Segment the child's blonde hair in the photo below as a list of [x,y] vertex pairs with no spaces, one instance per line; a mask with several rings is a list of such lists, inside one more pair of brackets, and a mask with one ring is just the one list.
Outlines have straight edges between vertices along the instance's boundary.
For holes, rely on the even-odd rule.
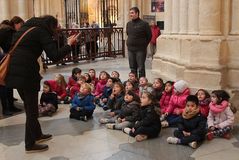
[[89,92],[90,94],[92,89],[90,84],[86,83],[84,83],[81,87],[87,89]]
[[60,84],[61,87],[64,88],[65,88],[67,84],[63,75],[59,74],[56,75],[57,79],[57,83]]

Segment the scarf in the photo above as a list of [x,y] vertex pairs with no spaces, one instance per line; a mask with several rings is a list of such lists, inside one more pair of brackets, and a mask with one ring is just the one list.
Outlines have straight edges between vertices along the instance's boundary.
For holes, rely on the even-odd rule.
[[190,119],[199,113],[200,111],[199,107],[198,106],[191,109],[191,110],[187,107],[183,110],[182,117],[185,119]]
[[199,101],[199,106],[208,106],[211,101],[211,99],[210,98],[206,98],[206,99]]
[[225,100],[220,103],[222,104],[213,104],[212,101],[209,105],[210,110],[215,114],[223,112],[228,106],[228,104],[229,106],[228,101],[225,101]]

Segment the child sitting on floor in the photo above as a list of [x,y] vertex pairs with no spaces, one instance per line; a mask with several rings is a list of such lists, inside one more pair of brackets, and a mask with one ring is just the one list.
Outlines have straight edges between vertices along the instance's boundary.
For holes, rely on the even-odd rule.
[[170,126],[171,127],[176,126],[176,124],[177,120],[182,113],[186,105],[186,99],[189,94],[190,94],[190,90],[189,90],[187,82],[183,80],[180,80],[174,83],[174,92],[170,99],[168,108],[167,109],[164,115],[166,118],[166,120],[164,121],[162,121],[162,127],[166,127]]
[[66,88],[66,82],[64,76],[60,74],[58,74],[55,76],[55,80],[48,80],[48,84],[49,83],[52,90],[54,92],[57,94],[58,103],[61,103],[67,100],[65,99],[67,95]]
[[48,81],[44,81],[43,88],[43,93],[41,95],[39,109],[39,115],[42,116],[52,116],[52,114],[56,112],[58,108],[57,96],[55,92],[52,92],[51,87],[50,89],[50,85]]
[[203,89],[199,89],[196,94],[197,98],[198,96],[199,104],[200,112],[202,116],[203,116],[206,120],[209,113],[209,103],[211,102],[210,95],[207,91]]
[[125,128],[126,127],[133,127],[134,124],[138,117],[140,103],[140,99],[139,96],[132,91],[130,91],[126,93],[124,97],[124,101],[125,101],[122,106],[121,109],[120,113],[117,117],[116,123],[110,123],[106,124],[106,127],[109,129],[114,129],[121,130]]
[[145,77],[141,77],[139,80],[139,96],[141,97],[144,92],[148,92],[152,93],[153,89],[152,86],[153,85],[149,83],[147,78]]
[[199,142],[203,141],[206,133],[206,119],[201,116],[199,105],[198,107],[199,102],[197,97],[193,95],[189,95],[187,98],[186,102],[186,106],[182,114],[178,120],[178,124],[177,122],[178,127],[179,128],[174,131],[174,136],[176,137],[169,137],[167,138],[167,142],[173,144],[177,144],[188,145],[195,149],[197,146],[198,142]]
[[234,120],[234,116],[229,106],[229,101],[230,97],[228,93],[226,91],[222,90],[214,90],[212,93],[211,98],[211,102],[209,105],[210,111],[209,109],[209,114],[207,118],[207,122],[209,131],[208,131],[207,135],[207,139],[210,140],[211,140],[215,137],[222,137],[228,139],[232,138],[231,137],[231,131],[233,127]]
[[152,138],[158,137],[159,134],[161,130],[160,116],[159,113],[154,109],[158,106],[155,106],[155,101],[153,98],[152,94],[148,92],[144,92],[141,97],[140,99],[141,101],[141,105],[139,113],[139,117],[134,126],[132,129],[128,128],[125,128],[123,131],[133,137],[139,142],[147,139]]
[[170,81],[168,81],[165,83],[165,87],[164,90],[162,94],[162,96],[159,103],[160,104],[161,116],[161,121],[165,120],[166,116],[165,118],[165,114],[167,110],[167,109],[169,106],[170,99],[173,93],[173,86],[174,82]]
[[81,86],[80,91],[79,93],[75,95],[74,99],[72,100],[70,112],[70,118],[73,118],[79,120],[87,121],[87,119],[91,118],[93,114],[95,108],[94,101],[94,97],[91,93],[91,86],[88,84],[86,83]]
[[156,101],[160,102],[158,101],[161,99],[163,91],[164,91],[164,84],[162,79],[160,78],[155,78],[154,82],[152,86],[153,88],[152,95],[155,97]]

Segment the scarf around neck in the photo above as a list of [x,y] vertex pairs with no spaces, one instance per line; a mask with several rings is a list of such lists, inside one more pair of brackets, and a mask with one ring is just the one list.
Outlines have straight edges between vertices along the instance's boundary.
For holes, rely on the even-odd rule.
[[209,105],[210,110],[215,114],[223,112],[228,106],[228,101],[225,101],[225,100],[220,103],[222,104],[213,104],[212,101]]

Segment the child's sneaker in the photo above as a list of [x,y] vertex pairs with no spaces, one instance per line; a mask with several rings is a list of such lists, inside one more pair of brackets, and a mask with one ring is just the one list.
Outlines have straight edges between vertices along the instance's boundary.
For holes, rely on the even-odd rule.
[[169,125],[167,121],[165,120],[161,122],[161,126],[164,128],[168,127]]
[[207,140],[209,140],[209,141],[213,139],[214,137],[212,132],[208,132],[206,136],[207,136]]
[[143,141],[147,139],[147,135],[137,135],[135,138],[137,142],[139,142]]
[[197,147],[197,143],[198,142],[194,141],[188,144],[188,145],[194,149],[198,148]]
[[224,138],[229,140],[231,138],[231,134],[230,133],[226,133],[223,135],[223,139]]
[[174,137],[168,137],[167,140],[168,143],[173,144],[178,144],[179,140],[178,138]]
[[127,128],[127,127],[123,129],[123,132],[127,134],[129,134],[131,130],[131,128]]
[[81,116],[80,119],[81,120],[86,122],[87,120],[87,116]]
[[115,129],[115,124],[109,123],[107,124],[106,125],[107,129]]
[[103,118],[99,119],[99,121],[101,124],[105,124],[108,123],[108,119],[106,118]]

